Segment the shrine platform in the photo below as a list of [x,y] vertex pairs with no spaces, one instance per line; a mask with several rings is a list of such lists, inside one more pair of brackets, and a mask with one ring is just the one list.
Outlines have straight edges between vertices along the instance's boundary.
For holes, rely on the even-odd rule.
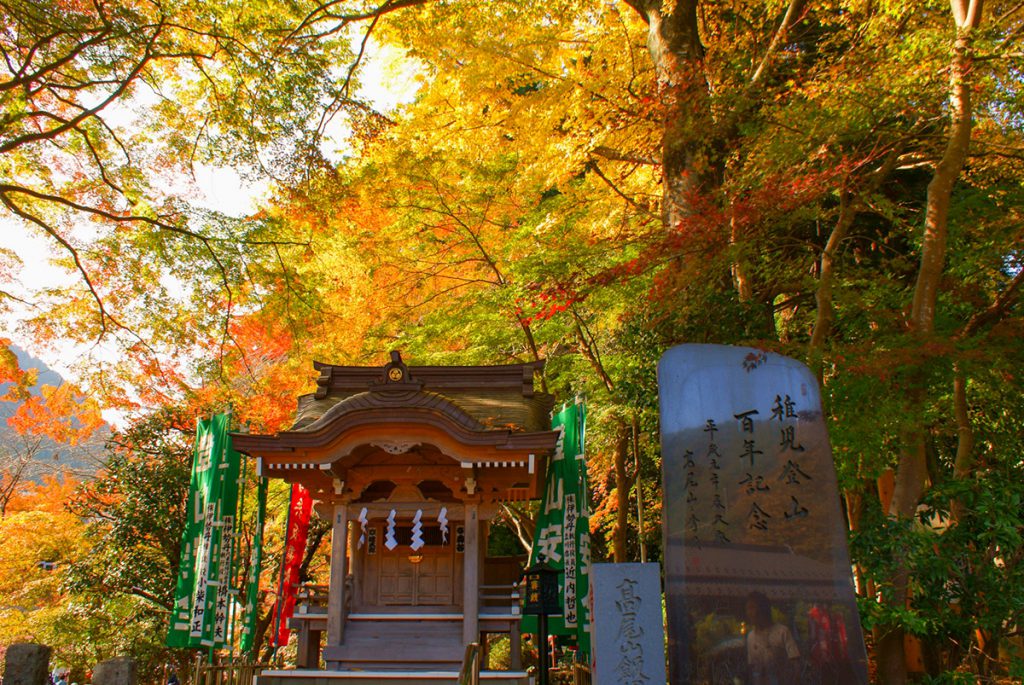
[[[378,683],[392,683],[396,685],[454,685],[458,682],[459,670],[442,670],[432,671],[366,670],[348,669],[336,671],[316,670],[268,670],[254,678],[254,685],[372,685]],[[489,685],[524,685],[529,681],[526,671],[480,671],[480,682]]]

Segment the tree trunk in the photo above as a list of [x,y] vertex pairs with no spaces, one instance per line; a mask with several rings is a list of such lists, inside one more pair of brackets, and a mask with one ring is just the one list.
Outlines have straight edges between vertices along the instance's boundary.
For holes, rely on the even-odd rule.
[[615,563],[624,563],[628,561],[627,554],[628,517],[630,502],[629,498],[630,484],[626,468],[627,458],[629,450],[629,431],[627,425],[618,421],[615,444],[614,464],[616,488],[616,520],[613,532],[613,554]]
[[[948,233],[948,214],[953,189],[967,159],[972,125],[970,87],[973,30],[981,24],[982,0],[950,0],[956,31],[949,71],[950,132],[942,158],[936,166],[928,190],[919,269],[914,291],[908,333],[919,343],[925,342],[934,332],[938,292],[943,274]],[[911,377],[907,401],[909,421],[903,433],[893,499],[889,509],[889,515],[905,519],[913,516],[926,486],[927,477],[925,409],[928,396],[924,370]],[[879,670],[884,682],[894,685],[903,685],[907,679],[901,627],[889,626],[878,649]],[[898,607],[904,606],[908,599],[908,569],[901,565],[891,579],[891,602]]]
[[853,180],[848,178],[840,190],[840,201],[838,217],[819,259],[820,266],[818,284],[815,294],[816,308],[815,321],[810,339],[808,356],[811,369],[819,381],[819,386],[823,386],[823,363],[825,343],[830,334],[834,317],[833,283],[835,278],[836,262],[840,248],[854,222],[857,212],[864,203],[865,196],[875,191],[896,167],[900,150],[894,149],[889,151],[879,168],[872,172],[861,188],[857,189]]
[[695,211],[694,202],[699,192],[714,186],[713,166],[706,158],[706,132],[711,121],[709,86],[704,73],[704,47],[701,43],[698,30],[697,0],[678,0],[673,6],[658,0],[627,0],[648,25],[647,45],[657,77],[658,91],[663,113],[662,145],[663,187],[662,220],[667,231],[678,230]]
[[[973,470],[974,434],[969,417],[967,395],[967,377],[960,364],[956,363],[954,367],[954,385],[953,392],[954,414],[956,420],[958,436],[956,455],[954,465],[954,478],[961,480],[970,477]],[[956,498],[951,504],[951,515],[954,521],[960,521],[964,512],[964,504]]]
[[831,326],[834,319],[834,311],[832,289],[835,270],[835,262],[839,247],[852,225],[856,210],[856,206],[846,188],[840,190],[839,216],[820,257],[820,266],[818,286],[815,293],[816,307],[816,316],[809,345],[809,353],[811,369],[818,381],[819,387],[823,386],[823,366],[824,344],[831,330]]

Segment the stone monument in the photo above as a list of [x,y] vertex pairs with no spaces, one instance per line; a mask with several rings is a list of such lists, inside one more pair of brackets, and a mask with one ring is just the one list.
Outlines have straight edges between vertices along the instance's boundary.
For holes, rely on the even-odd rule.
[[662,614],[660,569],[657,563],[620,563],[616,564],[592,564],[590,571],[594,616],[601,618],[593,623],[594,685],[650,685],[664,682],[665,670],[664,631]]
[[834,467],[816,380],[803,363],[759,349],[709,345],[684,345],[668,350],[658,364],[663,460],[665,568],[670,684],[767,683],[864,684],[868,682],[864,642],[858,616]]

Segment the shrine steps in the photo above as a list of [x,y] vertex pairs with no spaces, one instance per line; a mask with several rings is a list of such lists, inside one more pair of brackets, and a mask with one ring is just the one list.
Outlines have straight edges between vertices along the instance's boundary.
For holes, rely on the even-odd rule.
[[[352,613],[345,619],[344,644],[324,647],[322,656],[329,670],[302,669],[265,671],[254,679],[254,685],[370,685],[376,683],[399,685],[456,685],[465,652],[463,637],[463,614],[457,613],[413,614],[407,613]],[[525,685],[528,681],[526,671],[481,671],[480,682],[485,685]]]
[[[305,670],[287,670],[265,671],[254,679],[254,685],[371,685],[379,683],[395,685],[456,685],[458,681],[458,670],[445,670],[425,671],[363,670],[347,669],[339,671]],[[480,685],[527,685],[528,677],[525,671],[482,671],[480,675]]]
[[323,650],[323,658],[331,669],[350,669],[405,672],[428,671],[446,672],[459,670],[464,654],[462,614],[352,614],[346,619],[343,645],[329,646]]

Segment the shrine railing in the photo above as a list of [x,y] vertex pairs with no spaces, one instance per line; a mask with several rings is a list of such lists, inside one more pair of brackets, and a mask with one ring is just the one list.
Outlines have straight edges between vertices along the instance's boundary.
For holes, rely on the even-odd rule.
[[521,618],[520,589],[517,583],[481,585],[479,593],[479,624],[481,648],[481,662],[487,668],[491,668],[490,659],[490,638],[506,634],[510,640],[509,652],[510,667],[516,671],[522,666],[519,624]]
[[323,614],[327,613],[329,593],[329,587],[326,585],[308,584],[301,584],[297,590],[296,597],[296,613],[303,614]]
[[480,585],[480,602],[481,612],[506,613],[512,615],[518,615],[520,611],[520,590],[517,584]]
[[466,646],[464,656],[463,663],[459,673],[457,681],[458,685],[479,685],[480,680],[481,660],[481,648],[479,643],[472,643]]

